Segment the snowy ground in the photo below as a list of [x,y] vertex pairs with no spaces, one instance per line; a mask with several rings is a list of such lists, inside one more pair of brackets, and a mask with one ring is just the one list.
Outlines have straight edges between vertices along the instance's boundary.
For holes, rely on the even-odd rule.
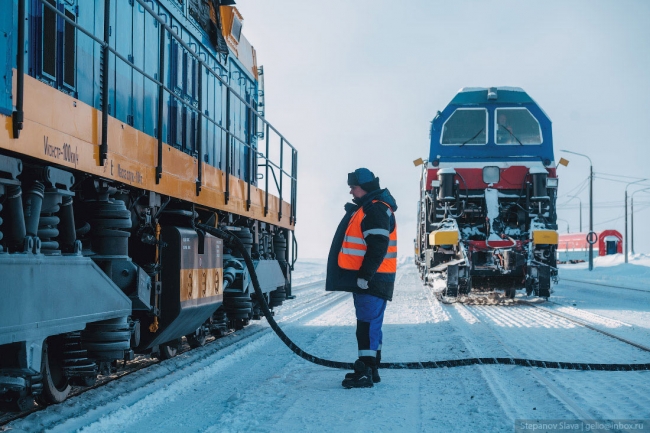
[[[263,320],[204,347],[153,366],[12,423],[5,427],[14,431],[89,432],[149,431],[230,432],[330,431],[335,432],[440,432],[513,432],[516,419],[545,420],[590,420],[645,419],[645,430],[650,429],[650,372],[567,371],[509,366],[475,366],[430,370],[380,370],[383,381],[371,389],[343,389],[340,384],[345,372],[311,364],[291,354]],[[404,260],[398,271],[394,301],[387,307],[384,330],[384,361],[424,361],[479,357],[514,357],[577,362],[650,363],[650,353],[525,305],[440,304],[431,288],[422,286],[413,265]],[[650,346],[650,256],[634,256],[626,266],[619,257],[596,259],[596,269],[589,273],[582,264],[561,266],[559,282],[547,306],[645,346]],[[294,280],[296,299],[277,308],[276,318],[287,334],[301,347],[316,356],[347,362],[356,359],[355,318],[350,294],[325,292],[323,282],[325,262],[319,259],[299,262]],[[637,289],[629,290],[572,281],[589,281]]]
[[566,280],[576,280],[598,282],[596,283],[636,288],[650,291],[650,254],[641,254],[629,255],[627,264],[625,263],[623,254],[594,257],[594,270],[588,271],[588,263],[567,264],[559,265],[561,272],[561,277]]

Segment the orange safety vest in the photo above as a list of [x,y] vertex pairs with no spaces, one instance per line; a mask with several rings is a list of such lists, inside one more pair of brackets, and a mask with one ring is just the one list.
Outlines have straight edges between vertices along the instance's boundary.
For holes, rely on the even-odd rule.
[[[360,207],[351,218],[345,233],[341,249],[338,256],[338,264],[340,268],[350,270],[359,270],[361,266],[367,250],[367,246],[365,240],[365,236],[373,234],[379,234],[388,235],[389,239],[389,243],[387,252],[377,272],[388,273],[395,273],[397,266],[397,222],[391,233],[383,229],[371,229],[363,232],[361,228],[361,223],[365,216],[364,207]],[[374,199],[373,203],[379,202],[388,207],[388,212],[393,213],[389,205]]]

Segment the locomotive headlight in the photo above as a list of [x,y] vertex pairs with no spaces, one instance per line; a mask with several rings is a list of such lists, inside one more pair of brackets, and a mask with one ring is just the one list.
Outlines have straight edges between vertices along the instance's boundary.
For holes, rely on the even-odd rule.
[[547,178],[546,187],[549,188],[558,188],[558,178]]
[[483,168],[483,182],[487,184],[497,184],[500,180],[500,171],[499,167],[493,166],[487,166]]

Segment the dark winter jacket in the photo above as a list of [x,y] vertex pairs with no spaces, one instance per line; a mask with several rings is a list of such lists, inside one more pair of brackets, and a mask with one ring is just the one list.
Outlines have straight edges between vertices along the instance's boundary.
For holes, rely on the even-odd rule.
[[[374,229],[383,229],[392,232],[395,227],[395,218],[394,213],[397,209],[397,204],[387,189],[370,192],[359,199],[354,199],[352,203],[346,203],[345,207],[346,213],[336,231],[328,257],[326,285],[326,291],[343,291],[370,294],[388,300],[392,300],[395,278],[395,273],[381,273],[377,272],[388,250],[389,238],[382,235],[368,235],[365,239],[367,250],[359,271],[342,269],[338,265],[338,256],[342,246],[345,233],[352,216],[361,206],[364,210],[365,216],[362,222],[362,231]],[[362,278],[369,281],[369,289],[360,289],[357,285],[357,278]],[[378,200],[389,205],[392,211],[389,216],[386,205],[379,203],[373,203],[372,200]]]

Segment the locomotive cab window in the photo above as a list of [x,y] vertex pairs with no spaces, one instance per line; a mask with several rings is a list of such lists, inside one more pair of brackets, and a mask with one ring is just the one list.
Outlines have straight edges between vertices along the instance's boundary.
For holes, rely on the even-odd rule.
[[441,142],[442,145],[485,145],[487,142],[487,110],[483,108],[459,108],[453,112],[451,116],[445,122],[442,127]]
[[499,145],[537,145],[542,143],[542,136],[540,124],[527,108],[497,108],[495,111],[495,143]]

